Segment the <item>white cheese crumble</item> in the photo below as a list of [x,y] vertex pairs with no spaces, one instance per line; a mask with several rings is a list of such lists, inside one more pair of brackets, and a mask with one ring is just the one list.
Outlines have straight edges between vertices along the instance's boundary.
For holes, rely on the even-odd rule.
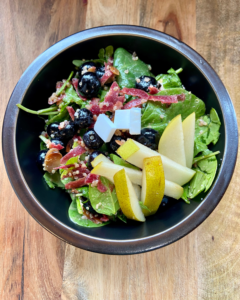
[[94,187],[98,185],[98,180],[94,180],[91,185],[91,187]]
[[129,70],[125,70],[124,73],[128,74],[129,72]]

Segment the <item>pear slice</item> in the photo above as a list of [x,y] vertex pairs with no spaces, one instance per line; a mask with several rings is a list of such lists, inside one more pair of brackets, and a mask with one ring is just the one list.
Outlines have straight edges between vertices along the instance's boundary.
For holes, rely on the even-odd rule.
[[101,162],[111,163],[112,165],[112,161],[105,156],[106,155],[100,154],[91,162],[91,164],[93,168],[95,167]]
[[183,132],[184,138],[184,145],[186,160],[186,166],[191,169],[193,160],[194,152],[194,147],[195,129],[195,112],[194,112],[188,116],[182,123]]
[[161,158],[162,157],[158,156],[153,157],[145,158],[143,162],[142,183],[142,187],[141,200],[145,206],[149,207],[149,210],[143,209],[144,216],[148,216],[156,213],[160,205],[164,195],[165,183],[164,172]]
[[[162,161],[164,170],[165,178],[165,179],[173,182],[181,186],[191,180],[195,173],[195,171],[185,167],[179,164],[151,149],[133,140],[129,139],[124,143],[123,147],[124,146],[126,152],[124,152],[125,160],[134,165],[142,169],[143,167],[143,162],[144,158],[155,156],[161,156]],[[125,153],[130,153],[130,152],[127,147],[131,148],[132,144],[133,143],[140,149],[129,156]],[[116,152],[121,156],[122,152],[121,145],[118,150]]]
[[160,139],[158,147],[158,152],[179,164],[183,166],[186,166],[186,161],[184,145],[184,137],[183,132],[181,115],[178,115],[170,121],[170,122],[165,129]]
[[102,176],[106,177],[108,179],[113,182],[114,181],[113,178],[116,173],[120,170],[124,169],[126,172],[131,182],[137,185],[141,185],[142,183],[142,172],[138,170],[136,170],[118,165],[112,163],[100,162],[91,172],[91,173]]
[[139,201],[141,198],[141,187],[139,185],[133,184],[132,183],[135,192],[138,199]]
[[166,180],[165,181],[165,186],[164,195],[165,195],[169,197],[173,198],[177,200],[181,198],[182,195],[184,190],[183,189],[181,186],[173,182]]
[[145,218],[143,213],[140,207],[139,202],[132,184],[125,170],[126,169],[123,169],[119,171],[114,175],[114,182],[117,196],[119,204],[124,215],[129,219],[136,220],[136,221],[145,222]]

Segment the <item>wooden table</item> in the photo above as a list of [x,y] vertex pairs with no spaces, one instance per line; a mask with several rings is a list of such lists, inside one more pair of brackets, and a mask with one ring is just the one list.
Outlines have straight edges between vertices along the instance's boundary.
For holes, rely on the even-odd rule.
[[[116,299],[143,300],[147,299],[168,300],[188,299],[231,300],[240,299],[240,234],[239,230],[240,220],[240,165],[238,161],[232,181],[222,201],[208,219],[188,236],[169,246],[153,252],[132,256],[110,256],[91,253],[70,246],[56,238],[41,227],[25,210],[17,198],[9,182],[1,155],[0,160],[1,175],[0,180],[0,246],[0,299],[8,300],[17,299],[33,300],[62,299],[91,299],[109,300]],[[41,0],[37,1],[25,0],[0,0],[0,7],[0,119],[2,123],[6,106],[11,93],[21,74],[38,55],[60,39],[83,29],[108,24],[135,24],[158,29],[176,37],[194,48],[212,64],[226,86],[232,98],[239,121],[240,115],[240,103],[238,97],[240,93],[240,0],[121,0]]]

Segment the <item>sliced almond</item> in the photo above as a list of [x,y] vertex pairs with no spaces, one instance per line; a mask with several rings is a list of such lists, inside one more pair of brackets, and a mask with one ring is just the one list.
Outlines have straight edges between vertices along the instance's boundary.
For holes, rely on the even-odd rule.
[[62,157],[62,154],[57,149],[53,148],[47,151],[46,156],[44,162],[45,166],[45,170],[50,173],[52,173],[53,169],[59,166],[60,166],[60,161]]

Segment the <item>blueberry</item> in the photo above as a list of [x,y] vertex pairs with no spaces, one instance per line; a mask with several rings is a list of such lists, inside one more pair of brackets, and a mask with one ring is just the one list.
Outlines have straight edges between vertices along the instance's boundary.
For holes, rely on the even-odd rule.
[[68,141],[73,138],[73,137],[76,133],[77,129],[76,124],[72,121],[70,121],[64,128],[59,130],[60,131],[61,139],[61,140]]
[[160,84],[154,77],[148,76],[144,76],[144,75],[139,77],[140,82],[137,82],[136,80],[135,87],[138,89],[144,90],[145,92],[149,92],[149,89],[148,89],[151,84],[153,87],[160,88]]
[[48,134],[50,138],[59,139],[61,139],[61,136],[59,128],[58,128],[60,123],[56,122],[54,122],[47,126],[47,134]]
[[90,62],[86,62],[82,64],[79,68],[79,73],[80,77],[87,72],[90,72],[88,70],[90,69],[88,68],[95,67],[96,67],[96,64],[94,62],[88,61]]
[[89,98],[91,98],[97,96],[100,90],[101,86],[100,82],[96,74],[91,72],[88,72],[83,74],[79,81],[79,87],[78,85],[79,93],[83,96]]
[[99,79],[101,79],[105,72],[105,66],[97,66],[96,70],[96,74]]
[[83,206],[89,213],[94,215],[98,213],[93,209],[93,208],[89,200],[87,202],[87,198],[83,197],[82,196],[83,200]]
[[74,115],[74,123],[80,128],[86,128],[90,126],[92,124],[93,120],[93,115],[91,111],[85,108],[82,108],[77,110]]
[[99,151],[94,151],[89,155],[88,162],[88,167],[91,171],[93,168],[91,163],[98,155],[103,154],[104,156],[103,152]]
[[125,139],[121,136],[118,136],[114,135],[111,140],[109,145],[111,149],[113,152],[117,151],[117,149],[121,146],[115,142],[117,141],[115,140],[121,141]]
[[93,129],[88,130],[83,136],[83,140],[86,146],[87,147],[91,149],[97,150],[98,149],[103,145],[103,141]]
[[38,154],[36,162],[38,166],[42,169],[43,169],[44,159],[45,161],[46,153],[49,151],[47,150],[41,150]]
[[155,130],[151,128],[145,128],[141,130],[141,134],[138,136],[136,140],[140,143],[148,147],[153,150],[155,150],[158,148],[158,144],[160,139],[160,133]]

